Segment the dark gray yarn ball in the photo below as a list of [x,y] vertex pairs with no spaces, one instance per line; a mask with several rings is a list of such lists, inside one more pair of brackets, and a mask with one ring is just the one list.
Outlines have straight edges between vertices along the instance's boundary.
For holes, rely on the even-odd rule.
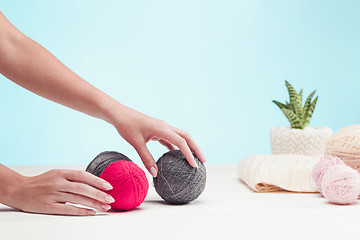
[[185,157],[180,150],[171,150],[163,155],[157,162],[158,169],[158,173],[157,177],[153,179],[155,189],[160,196],[167,202],[173,204],[186,204],[198,198],[205,188],[206,180],[206,170],[204,164],[194,155],[196,161],[198,165],[198,168],[194,168],[190,166]]
[[112,163],[122,160],[129,161],[131,161],[128,157],[118,152],[112,151],[106,151],[97,155],[89,164],[86,169],[86,171],[91,173],[96,176],[100,177],[100,176],[105,169],[107,167]]

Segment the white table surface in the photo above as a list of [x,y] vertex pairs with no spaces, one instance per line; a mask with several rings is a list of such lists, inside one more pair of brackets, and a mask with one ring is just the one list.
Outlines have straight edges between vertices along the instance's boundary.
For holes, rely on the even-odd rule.
[[[235,165],[207,165],[207,185],[205,190],[198,200],[186,205],[177,206],[165,204],[157,194],[151,184],[148,194],[143,204],[135,210],[127,212],[113,212],[107,213],[98,211],[96,216],[84,217],[58,216],[26,213],[12,209],[0,204],[0,239],[116,239],[317,239],[347,239],[344,237],[351,237],[360,236],[360,202],[352,205],[342,206],[330,204],[318,194],[270,193],[256,193],[252,191],[238,179]],[[9,166],[13,169],[27,176],[38,174],[54,168],[84,169],[84,166]]]

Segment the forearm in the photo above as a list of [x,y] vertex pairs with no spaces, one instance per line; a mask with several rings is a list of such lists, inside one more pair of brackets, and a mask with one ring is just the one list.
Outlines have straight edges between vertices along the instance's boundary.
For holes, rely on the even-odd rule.
[[157,140],[162,144],[170,149],[174,149],[176,145],[183,153],[191,166],[196,167],[197,165],[194,159],[193,151],[204,163],[205,159],[198,146],[190,135],[182,130],[167,124],[166,122],[148,116],[126,107],[99,90],[78,76],[65,66],[45,49],[24,35],[11,24],[0,11],[0,72],[16,83],[33,92],[48,99],[94,117],[102,119],[112,124],[123,138],[135,148],[150,173],[155,177],[157,173],[157,167],[153,158],[146,145],[149,140]]
[[1,203],[8,206],[15,207],[15,201],[14,197],[15,191],[22,183],[25,177],[17,173],[12,170],[1,164],[0,165],[0,203]]
[[84,113],[110,122],[110,112],[112,107],[121,105],[116,101],[87,82],[74,73],[43,47],[24,35],[8,22],[4,16],[0,13],[0,18],[2,26],[0,40],[0,72],[9,79],[21,86],[43,97],[63,105]]

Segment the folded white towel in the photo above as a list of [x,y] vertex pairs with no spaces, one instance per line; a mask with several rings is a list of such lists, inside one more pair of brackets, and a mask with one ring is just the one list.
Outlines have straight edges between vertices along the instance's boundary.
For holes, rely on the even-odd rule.
[[248,157],[240,161],[238,168],[238,174],[241,180],[247,184],[252,189],[257,192],[289,191],[302,192],[317,192],[316,186],[311,178],[311,172],[314,165],[320,160],[322,156],[312,156],[293,154],[282,154],[280,155],[256,155]]

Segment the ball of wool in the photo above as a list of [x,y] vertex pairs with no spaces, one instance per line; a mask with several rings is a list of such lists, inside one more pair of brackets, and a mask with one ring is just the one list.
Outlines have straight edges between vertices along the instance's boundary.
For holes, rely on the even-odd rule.
[[328,168],[325,172],[322,179],[321,186],[323,196],[331,202],[337,204],[349,204],[354,202],[358,197],[360,193],[360,176],[358,172],[350,167],[345,165],[335,165]]
[[96,176],[100,177],[100,176],[106,167],[108,167],[111,163],[122,160],[128,161],[132,161],[126,156],[118,152],[112,151],[104,151],[96,156],[89,164],[86,169],[86,171],[91,173]]
[[124,211],[130,210],[139,206],[144,200],[148,192],[149,184],[144,171],[140,168],[134,163],[130,161],[116,161],[118,162],[111,163],[102,173],[100,177],[109,182],[113,186],[113,190],[105,191],[114,198],[115,202],[110,204],[111,208],[115,210]]
[[158,169],[158,173],[157,177],[153,179],[154,186],[157,193],[167,202],[173,204],[186,204],[198,198],[205,188],[206,180],[206,170],[204,164],[194,155],[195,160],[198,164],[198,168],[194,168],[190,166],[185,157],[180,150],[171,150],[163,155],[157,162]]
[[360,171],[360,125],[352,125],[341,129],[333,135],[333,136],[328,142],[325,151],[325,156],[328,155],[339,157],[344,163],[357,170]]
[[325,156],[327,157],[323,157],[317,164],[315,164],[312,170],[312,178],[314,181],[316,185],[318,190],[321,191],[321,184],[323,176],[328,168],[335,165],[345,165],[343,161],[336,157],[330,156]]

